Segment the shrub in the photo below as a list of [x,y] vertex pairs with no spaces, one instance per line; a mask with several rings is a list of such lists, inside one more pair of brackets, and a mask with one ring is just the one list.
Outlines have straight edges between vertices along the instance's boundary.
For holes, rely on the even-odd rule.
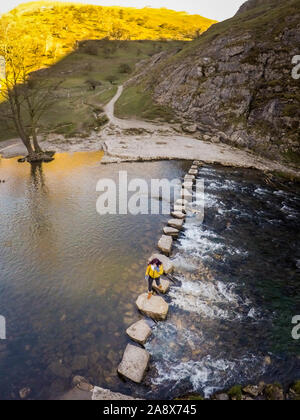
[[131,68],[128,64],[125,63],[121,63],[123,64],[120,64],[119,69],[119,73],[127,74],[131,73],[132,69]]

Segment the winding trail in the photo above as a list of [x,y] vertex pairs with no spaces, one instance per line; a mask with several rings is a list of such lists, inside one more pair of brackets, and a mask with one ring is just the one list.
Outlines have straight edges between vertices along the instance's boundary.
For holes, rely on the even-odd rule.
[[123,85],[119,85],[116,94],[111,100],[104,108],[106,114],[109,119],[111,124],[113,124],[121,129],[143,129],[149,131],[156,131],[160,129],[170,128],[165,125],[160,125],[144,121],[137,120],[133,119],[120,119],[115,116],[115,105],[123,93],[124,87]]

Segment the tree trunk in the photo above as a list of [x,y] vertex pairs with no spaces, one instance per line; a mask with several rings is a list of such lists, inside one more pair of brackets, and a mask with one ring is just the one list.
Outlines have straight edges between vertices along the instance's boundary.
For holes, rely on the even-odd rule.
[[38,141],[35,126],[32,130],[32,135],[34,150],[37,154],[38,153],[44,152],[43,151],[39,145]]

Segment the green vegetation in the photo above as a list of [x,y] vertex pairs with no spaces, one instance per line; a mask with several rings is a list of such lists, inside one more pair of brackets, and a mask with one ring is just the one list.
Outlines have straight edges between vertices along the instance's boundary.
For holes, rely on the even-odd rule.
[[232,399],[241,400],[242,398],[242,386],[238,385],[234,386],[228,391],[228,396]]
[[[61,81],[55,92],[56,102],[42,118],[40,124],[39,134],[48,133],[62,134],[67,137],[78,136],[87,136],[94,129],[99,129],[107,122],[101,113],[103,105],[109,102],[117,90],[117,86],[130,77],[129,69],[133,69],[136,63],[161,51],[176,49],[184,43],[177,41],[112,41],[105,39],[97,41],[84,41],[78,45],[77,50],[68,55],[51,67],[38,72],[41,78],[54,85]],[[171,114],[163,108],[153,104],[151,98],[148,94],[137,92],[133,90],[125,91],[118,105],[119,115],[123,117],[135,115],[148,119],[162,118],[167,120]],[[18,136],[8,120],[0,127],[0,141]],[[127,110],[123,107],[126,101],[133,99]],[[8,105],[1,103],[0,108]],[[98,54],[90,54],[91,50]]]
[[297,381],[292,387],[293,391],[297,394],[299,395],[299,399],[300,397],[300,381]]
[[155,120],[159,119],[165,121],[169,121],[174,118],[174,112],[166,108],[161,106],[154,103],[149,92],[143,91],[143,89],[140,85],[139,87],[133,86],[126,89],[116,104],[115,110],[116,116],[122,118],[135,117],[139,119],[150,120]]
[[[0,18],[0,26],[10,24],[20,35],[20,42],[29,42],[33,40],[38,44],[43,55],[45,65],[50,65],[64,57],[76,48],[76,44],[81,41],[107,38],[111,40],[192,40],[208,29],[215,21],[196,15],[190,15],[184,12],[177,12],[163,8],[159,9],[147,8],[142,9],[85,5],[77,3],[62,3],[47,1],[24,3]],[[97,49],[95,45],[90,44],[86,46],[86,54],[97,55]]]

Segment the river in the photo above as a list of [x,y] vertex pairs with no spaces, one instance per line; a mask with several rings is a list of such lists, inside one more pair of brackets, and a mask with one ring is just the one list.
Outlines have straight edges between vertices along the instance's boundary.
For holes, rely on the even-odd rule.
[[[205,180],[205,218],[203,226],[196,225],[194,217],[188,217],[186,227],[176,244],[173,257],[176,268],[176,282],[166,298],[170,304],[170,314],[166,322],[157,324],[147,347],[152,356],[151,368],[143,385],[137,386],[120,380],[115,371],[128,341],[124,331],[130,324],[141,318],[134,305],[137,296],[145,291],[144,272],[146,261],[155,248],[162,229],[168,219],[167,215],[99,215],[96,211],[96,183],[101,178],[117,179],[119,170],[127,170],[129,178],[174,178],[183,176],[190,162],[177,161],[100,165],[102,153],[83,153],[58,154],[53,162],[35,167],[17,163],[15,159],[0,159],[0,179],[7,181],[0,184],[0,315],[5,316],[7,324],[7,340],[0,340],[0,399],[16,399],[21,388],[30,386],[32,399],[55,398],[68,390],[73,376],[79,374],[89,379],[91,383],[118,391],[148,398],[171,398],[186,392],[196,391],[208,395],[215,390],[233,384],[262,379],[288,382],[300,376],[299,343],[291,338],[291,317],[300,313],[299,291],[299,196],[296,192],[266,185],[258,172],[206,166],[199,175]],[[149,195],[149,201],[158,199]]]

